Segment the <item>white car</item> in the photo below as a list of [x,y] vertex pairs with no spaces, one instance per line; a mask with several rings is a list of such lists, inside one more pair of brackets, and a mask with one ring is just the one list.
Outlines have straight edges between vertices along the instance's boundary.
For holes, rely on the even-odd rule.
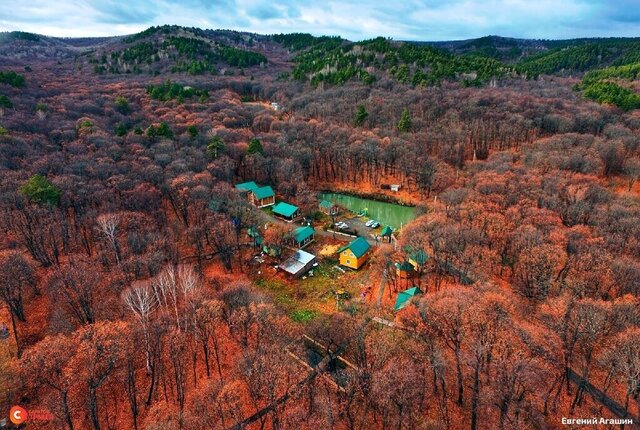
[[371,227],[372,223],[376,222],[373,220],[368,220],[365,224],[365,226],[370,227]]
[[370,227],[372,228],[376,228],[379,227],[380,224],[376,221],[372,222],[374,223],[371,223]]

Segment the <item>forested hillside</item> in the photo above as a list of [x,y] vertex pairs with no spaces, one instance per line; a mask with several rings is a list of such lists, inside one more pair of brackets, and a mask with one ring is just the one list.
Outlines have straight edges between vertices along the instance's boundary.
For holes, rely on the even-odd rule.
[[[591,39],[568,41],[524,41],[497,37],[432,44],[377,38],[358,42],[306,34],[264,35],[163,25],[130,36],[94,39],[65,39],[13,32],[0,38],[0,229],[0,405],[3,413],[13,405],[51,412],[52,421],[33,422],[33,428],[170,430],[223,429],[563,429],[562,416],[640,420],[640,116],[637,39]],[[410,222],[383,222],[384,210],[373,211],[373,203],[411,212]],[[370,210],[347,208],[328,198],[333,194],[369,200]]]

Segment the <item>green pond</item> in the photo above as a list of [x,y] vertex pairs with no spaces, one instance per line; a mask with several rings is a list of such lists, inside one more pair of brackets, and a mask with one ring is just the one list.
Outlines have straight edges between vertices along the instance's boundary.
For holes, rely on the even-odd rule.
[[406,206],[357,197],[344,194],[334,193],[322,193],[321,198],[346,208],[351,211],[357,213],[366,210],[369,218],[373,219],[384,225],[389,225],[396,229],[401,227],[416,218],[416,211],[415,207]]

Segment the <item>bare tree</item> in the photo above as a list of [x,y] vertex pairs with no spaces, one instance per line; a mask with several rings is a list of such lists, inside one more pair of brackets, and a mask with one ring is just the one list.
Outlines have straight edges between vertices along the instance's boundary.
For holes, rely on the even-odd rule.
[[118,233],[121,220],[121,215],[116,213],[111,213],[107,214],[103,214],[98,216],[96,220],[99,231],[106,238],[113,250],[117,266],[120,265],[121,257],[121,253],[117,238]]
[[145,346],[146,366],[147,374],[151,374],[151,359],[149,325],[150,319],[153,312],[158,304],[156,296],[148,283],[138,283],[123,293],[123,300],[134,315],[143,331]]

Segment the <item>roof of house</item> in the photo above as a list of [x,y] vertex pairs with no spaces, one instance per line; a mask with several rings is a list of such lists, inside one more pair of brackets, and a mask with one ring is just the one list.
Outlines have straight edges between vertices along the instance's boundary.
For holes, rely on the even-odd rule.
[[349,248],[353,254],[358,258],[364,255],[370,248],[369,244],[363,237],[358,237],[347,245],[339,249],[337,252],[340,253]]
[[279,265],[280,268],[288,273],[294,275],[300,272],[306,265],[310,263],[315,259],[314,255],[302,250],[298,250],[290,257],[283,263]]
[[330,208],[334,206],[335,205],[331,202],[327,200],[323,200],[320,202],[320,206],[326,208]]
[[383,236],[390,236],[393,232],[393,228],[387,225],[382,229],[381,234]]
[[260,199],[264,199],[266,198],[275,196],[275,194],[273,190],[270,186],[264,186],[252,190],[250,191],[254,194],[256,198]]
[[413,271],[414,269],[413,265],[412,265],[407,261],[406,260],[401,263],[396,263],[396,266],[399,270],[404,271]]
[[410,301],[415,295],[422,294],[422,292],[418,287],[413,287],[401,292],[398,294],[394,308],[395,311],[402,309],[408,305]]
[[272,208],[273,212],[279,215],[286,217],[290,217],[294,215],[298,210],[299,208],[296,206],[289,204],[285,202],[279,202]]
[[249,181],[249,182],[242,183],[235,185],[235,188],[242,191],[252,191],[260,187],[253,181]]
[[302,242],[316,233],[313,227],[309,226],[303,226],[297,228],[292,231],[292,236],[295,240],[297,242]]
[[423,250],[419,249],[420,250],[415,251],[410,254],[409,255],[409,259],[413,261],[419,265],[423,265],[427,262],[429,257],[427,253]]

